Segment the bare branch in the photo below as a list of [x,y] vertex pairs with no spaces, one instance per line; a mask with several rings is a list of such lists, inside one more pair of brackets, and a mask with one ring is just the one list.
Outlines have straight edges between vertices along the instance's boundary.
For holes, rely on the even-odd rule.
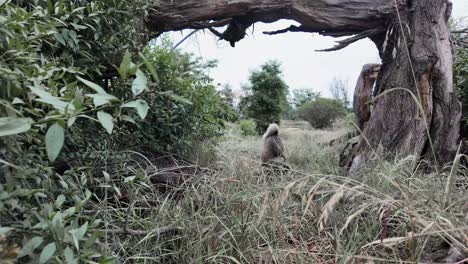
[[331,48],[321,50],[317,50],[323,52],[336,51],[344,48],[355,42],[356,42],[362,39],[377,35],[382,33],[386,31],[383,27],[379,27],[381,28],[372,29],[364,31],[352,37],[343,40],[337,41],[337,45]]
[[467,33],[468,35],[468,28],[464,28],[466,29],[454,30],[450,32],[453,34],[460,34]]
[[197,29],[195,30],[194,30],[185,37],[175,45],[173,46],[172,50],[174,50],[179,46],[193,35],[199,31],[200,30],[202,29]]
[[246,29],[257,22],[271,23],[281,19],[291,19],[297,21],[302,26],[292,26],[287,29],[271,32],[265,34],[278,34],[290,31],[295,32],[301,31],[306,32],[315,32],[333,37],[357,34],[370,29],[374,29],[385,23],[394,11],[392,6],[388,4],[388,0],[360,0],[357,5],[354,1],[339,1],[339,4],[331,4],[326,0],[305,1],[293,0],[265,0],[231,1],[208,0],[204,1],[194,0],[160,0],[154,8],[150,8],[145,21],[148,30],[160,32],[175,31],[183,29],[207,29],[229,25],[225,32],[221,33],[210,30],[211,32],[234,45],[239,41],[244,38]]
[[305,27],[301,26],[296,26],[292,25],[289,27],[281,30],[273,31],[265,31],[262,33],[269,35],[273,35],[285,33],[290,32],[304,32],[306,31]]
[[208,28],[209,31],[221,39],[223,39],[223,34],[219,32],[213,28]]

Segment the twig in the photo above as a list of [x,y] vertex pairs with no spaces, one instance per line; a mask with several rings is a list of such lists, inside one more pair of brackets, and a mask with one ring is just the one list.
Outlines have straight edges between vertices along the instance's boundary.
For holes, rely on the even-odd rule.
[[120,228],[110,229],[104,229],[100,231],[107,232],[108,232],[116,234],[121,234],[140,235],[147,235],[151,233],[155,233],[161,235],[168,234],[166,233],[171,233],[175,234],[185,229],[180,227],[176,227],[168,226],[166,227],[156,228],[152,230],[139,230],[129,229],[125,230]]
[[272,35],[281,34],[289,32],[302,32],[307,31],[306,28],[301,25],[302,26],[296,26],[292,25],[289,27],[284,29],[273,31],[264,31],[263,33],[268,35]]
[[174,46],[173,46],[172,50],[174,50],[179,46],[193,35],[202,29],[196,29],[194,30],[185,37]]
[[381,28],[376,28],[364,31],[352,37],[339,41],[337,41],[337,45],[331,48],[321,50],[317,50],[323,52],[335,51],[340,50],[348,46],[353,43],[365,38],[366,38],[385,32],[385,29],[380,27]]
[[466,29],[455,30],[451,31],[451,33],[456,34],[464,33],[468,33],[468,28],[464,28]]

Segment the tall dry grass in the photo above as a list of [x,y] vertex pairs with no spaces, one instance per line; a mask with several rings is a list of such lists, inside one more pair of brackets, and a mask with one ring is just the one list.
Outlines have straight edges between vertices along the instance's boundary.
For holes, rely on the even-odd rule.
[[[305,124],[285,122],[282,128],[282,135],[287,151],[288,163],[293,169],[272,174],[261,170],[259,160],[261,137],[241,137],[236,127],[232,125],[217,150],[217,158],[208,171],[197,177],[178,199],[158,193],[143,181],[134,181],[129,188],[134,197],[131,206],[116,206],[100,212],[111,224],[120,225],[125,221],[131,230],[148,230],[130,236],[108,231],[107,242],[112,253],[118,256],[122,263],[420,263],[435,250],[448,250],[450,245],[456,245],[463,250],[468,250],[467,185],[466,170],[460,166],[454,171],[450,165],[439,175],[412,171],[411,160],[379,163],[374,169],[348,178],[338,164],[338,146],[332,147],[325,143],[346,133],[347,129],[341,126],[329,131],[313,130]],[[450,192],[446,193],[447,180],[451,183]]]

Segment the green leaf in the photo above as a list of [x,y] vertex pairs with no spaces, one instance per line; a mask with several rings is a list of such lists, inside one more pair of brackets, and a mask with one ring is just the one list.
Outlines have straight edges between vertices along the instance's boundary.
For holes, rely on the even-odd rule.
[[152,63],[150,63],[146,57],[140,52],[139,55],[140,57],[143,61],[145,65],[149,71],[152,77],[154,82],[159,82],[159,79],[155,69]]
[[118,67],[118,71],[122,79],[126,79],[130,76],[136,73],[137,69],[136,65],[131,61],[131,55],[127,50],[121,63],[119,69]]
[[132,182],[136,179],[136,176],[131,176],[129,177],[125,177],[124,180],[125,183]]
[[113,128],[114,126],[113,121],[113,117],[109,114],[103,111],[99,111],[97,114],[98,119],[103,127],[104,127],[109,134],[112,134]]
[[78,76],[76,78],[95,91],[99,94],[107,95],[108,93],[100,86],[99,85],[92,82],[84,79]]
[[59,195],[56,200],[54,204],[56,206],[54,207],[60,208],[65,201],[66,199],[64,195]]
[[0,236],[4,236],[13,230],[15,228],[5,227],[0,227]]
[[132,84],[132,92],[134,96],[135,97],[141,94],[147,87],[147,78],[144,73],[140,70],[138,69],[136,73],[136,77]]
[[22,248],[18,256],[18,258],[21,258],[25,256],[29,255],[34,252],[35,249],[40,246],[43,242],[43,238],[41,237],[35,236],[37,237],[34,237],[25,244]]
[[103,257],[99,259],[99,264],[110,264],[115,263],[116,259],[115,257],[107,256],[103,256]]
[[77,250],[79,251],[79,240],[83,239],[83,238],[86,233],[88,226],[88,222],[87,222],[80,227],[81,228],[70,230],[69,232],[72,236],[74,244]]
[[40,97],[40,99],[36,99],[36,102],[37,101],[52,105],[55,108],[63,112],[66,110],[73,112],[75,111],[75,107],[71,104],[67,102],[65,102],[59,99],[59,98],[52,95],[46,91],[36,87],[28,87],[30,88],[32,93]]
[[63,216],[66,217],[72,216],[76,211],[76,208],[75,207],[71,207],[66,210],[64,212]]
[[58,42],[64,46],[66,46],[66,43],[62,35],[63,34],[57,33],[53,36],[55,36],[55,38]]
[[75,92],[75,97],[73,101],[74,104],[77,109],[78,109],[82,108],[84,100],[83,93],[81,89],[76,89]]
[[12,102],[13,105],[22,104],[20,105],[25,104],[23,100],[19,98],[14,98],[14,100]]
[[67,264],[73,264],[77,263],[77,259],[75,259],[73,250],[68,247],[64,250],[64,254],[65,258]]
[[54,242],[53,242],[49,244],[43,249],[43,250],[39,258],[39,262],[40,264],[45,263],[53,256],[56,250],[56,246]]
[[67,126],[68,128],[72,127],[75,122],[76,122],[77,118],[78,117],[72,117],[68,119],[67,122]]
[[31,126],[34,122],[32,119],[28,118],[2,117],[4,118],[0,118],[0,137],[18,134],[26,132],[30,130]]
[[77,34],[74,30],[70,30],[69,33],[70,38],[73,40],[76,45],[78,45],[78,41]]
[[133,101],[125,104],[121,107],[131,108],[135,108],[137,110],[138,114],[141,118],[141,119],[145,119],[146,115],[147,116],[149,109],[150,108],[148,104],[145,100],[140,99],[135,101]]
[[136,121],[132,118],[126,115],[122,115],[124,116],[121,116],[121,120],[124,121],[129,122],[135,124],[136,124]]
[[110,181],[110,174],[108,172],[104,171],[102,172],[106,181],[106,182]]
[[51,162],[55,161],[59,154],[64,144],[64,130],[62,126],[61,126],[57,123],[56,123],[50,127],[47,132],[46,135],[45,139],[46,143],[46,149],[48,156],[48,157]]
[[93,98],[93,102],[96,108],[97,107],[110,103],[112,101],[118,101],[118,97],[117,99],[115,96],[108,94],[87,94],[86,96]]
[[88,222],[87,222],[81,226],[77,231],[76,234],[78,238],[78,239],[82,240],[87,231],[88,227]]
[[169,97],[175,101],[177,101],[185,104],[192,105],[192,102],[189,100],[181,96],[175,94],[171,91],[167,91],[169,92],[162,92],[161,95],[165,95]]

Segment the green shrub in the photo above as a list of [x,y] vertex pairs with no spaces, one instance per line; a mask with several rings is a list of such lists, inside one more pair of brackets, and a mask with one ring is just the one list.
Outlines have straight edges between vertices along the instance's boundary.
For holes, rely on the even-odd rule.
[[337,118],[342,117],[346,115],[346,109],[344,109],[342,102],[332,99],[322,98],[318,98],[311,102],[306,104],[301,107],[299,113],[300,117],[311,124],[315,128],[322,129],[331,127],[333,123]]
[[[464,46],[456,48],[456,54],[454,66],[454,83],[458,96],[462,103],[463,107],[463,132],[468,134],[468,47]],[[468,39],[467,34],[465,34],[465,39]],[[467,135],[463,135],[466,137]]]
[[270,61],[261,66],[261,69],[251,73],[249,80],[250,80],[251,86],[246,88],[251,95],[242,98],[240,104],[241,111],[245,117],[255,120],[257,133],[262,133],[266,130],[270,123],[279,123],[281,114],[287,110],[287,99],[288,87],[281,77],[281,73],[280,64],[275,61]]
[[[201,141],[211,141],[222,134],[225,121],[236,121],[236,112],[218,93],[212,84],[212,80],[207,74],[210,68],[216,67],[216,61],[209,61],[204,63],[190,55],[172,49],[173,44],[167,39],[163,38],[160,44],[145,51],[145,55],[154,67],[160,82],[155,88],[156,93],[148,98],[150,109],[148,116],[143,122],[137,125],[138,129],[133,136],[137,136],[139,142],[145,145],[149,144],[164,151],[186,155],[191,151],[192,146]],[[167,95],[171,95],[172,100],[168,100]]]
[[243,136],[249,136],[258,135],[256,128],[256,124],[254,120],[250,119],[244,119],[246,120],[241,120],[239,124],[239,127]]
[[[124,191],[131,191],[135,181],[143,181],[139,188],[148,190],[148,178],[140,169],[123,173],[129,163],[141,162],[138,157],[128,158],[128,152],[142,151],[142,145],[151,146],[152,152],[165,151],[188,153],[193,146],[202,141],[213,141],[222,131],[225,119],[232,118],[226,103],[218,94],[206,72],[214,63],[201,64],[189,55],[174,51],[169,42],[145,50],[147,32],[141,32],[143,12],[147,7],[146,0],[128,1],[120,0],[72,1],[58,0],[52,1],[38,0],[34,1],[0,1],[0,136],[0,213],[1,225],[0,240],[18,244],[23,250],[20,257],[12,259],[21,263],[41,258],[43,263],[109,263],[112,255],[109,244],[100,243],[106,229],[111,228],[95,209],[102,208],[102,201],[116,201],[125,195]],[[116,164],[126,164],[117,169]]]

